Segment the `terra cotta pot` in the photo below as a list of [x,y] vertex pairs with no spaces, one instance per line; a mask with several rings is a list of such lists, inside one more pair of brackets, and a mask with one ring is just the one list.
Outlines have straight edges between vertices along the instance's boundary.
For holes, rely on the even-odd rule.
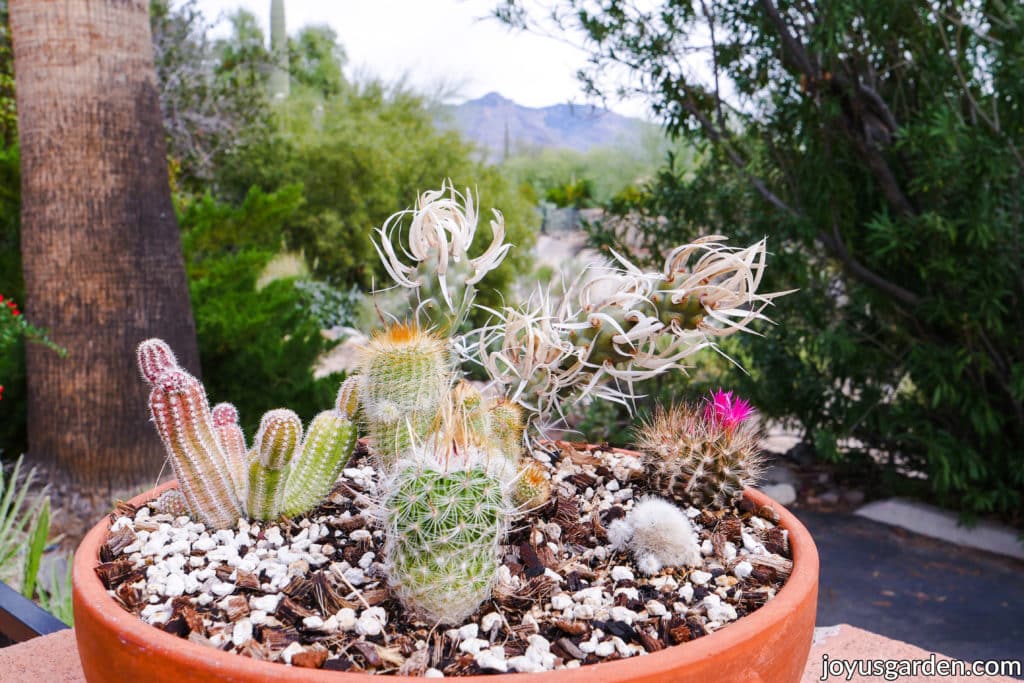
[[[758,491],[748,490],[745,494],[758,505],[769,505],[779,513],[781,526],[788,530],[794,564],[792,574],[777,596],[755,612],[697,640],[642,656],[545,673],[512,673],[458,678],[469,683],[587,683],[618,681],[669,682],[790,683],[800,681],[811,644],[815,622],[819,565],[817,550],[807,530],[790,512]],[[266,662],[192,643],[147,624],[122,608],[106,591],[94,570],[99,560],[99,547],[107,540],[109,516],[90,530],[75,554],[73,568],[73,596],[76,638],[85,677],[89,683],[121,683],[129,680],[144,683],[210,683],[218,680],[236,683],[369,683],[369,674],[306,669]],[[176,483],[171,482],[132,499],[132,503],[142,505]],[[424,679],[396,676],[381,680],[411,681]]]

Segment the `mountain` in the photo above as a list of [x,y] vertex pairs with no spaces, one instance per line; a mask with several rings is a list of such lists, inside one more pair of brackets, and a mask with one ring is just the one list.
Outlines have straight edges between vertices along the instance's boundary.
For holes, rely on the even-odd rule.
[[513,154],[529,149],[548,148],[566,148],[584,152],[597,147],[638,144],[645,129],[653,125],[638,119],[626,117],[607,110],[586,105],[559,104],[540,108],[525,107],[493,91],[482,97],[447,108],[452,120],[441,125],[453,126],[493,157],[501,158],[505,155],[507,138],[508,151]]

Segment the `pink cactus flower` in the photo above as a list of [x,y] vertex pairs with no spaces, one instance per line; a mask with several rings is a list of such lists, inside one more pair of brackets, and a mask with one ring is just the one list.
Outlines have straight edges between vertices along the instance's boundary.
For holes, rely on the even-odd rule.
[[727,430],[731,430],[752,416],[755,411],[748,401],[739,397],[734,398],[732,391],[727,392],[719,388],[717,391],[713,392],[705,407],[704,420],[709,423],[719,424]]

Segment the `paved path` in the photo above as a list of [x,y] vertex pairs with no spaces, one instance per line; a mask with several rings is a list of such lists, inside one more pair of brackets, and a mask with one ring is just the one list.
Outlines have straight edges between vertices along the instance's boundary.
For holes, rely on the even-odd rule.
[[821,513],[794,509],[796,516],[808,527],[817,544],[822,563],[817,620],[818,625],[848,624],[964,660],[1024,658],[1024,563],[938,541],[851,515]]

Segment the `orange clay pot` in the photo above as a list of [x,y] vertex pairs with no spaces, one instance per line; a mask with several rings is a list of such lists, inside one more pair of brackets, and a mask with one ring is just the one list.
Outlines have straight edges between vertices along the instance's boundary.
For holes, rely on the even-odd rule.
[[[792,575],[777,596],[755,612],[697,640],[643,656],[543,673],[518,673],[463,677],[455,680],[479,683],[584,683],[616,681],[654,682],[785,683],[799,681],[805,668],[815,624],[819,563],[816,548],[807,530],[792,514],[760,492],[749,490],[745,494],[758,505],[769,505],[779,513],[782,527],[788,530],[794,562]],[[261,661],[196,644],[161,631],[128,612],[108,595],[95,572],[100,547],[108,535],[109,517],[91,529],[74,556],[73,593],[76,638],[84,672],[88,683],[120,683],[127,680],[145,683],[210,683],[216,681],[294,683],[370,683],[369,674],[306,669]],[[170,486],[174,481],[132,499],[132,503],[143,504]],[[376,680],[423,681],[419,678],[393,676]]]

